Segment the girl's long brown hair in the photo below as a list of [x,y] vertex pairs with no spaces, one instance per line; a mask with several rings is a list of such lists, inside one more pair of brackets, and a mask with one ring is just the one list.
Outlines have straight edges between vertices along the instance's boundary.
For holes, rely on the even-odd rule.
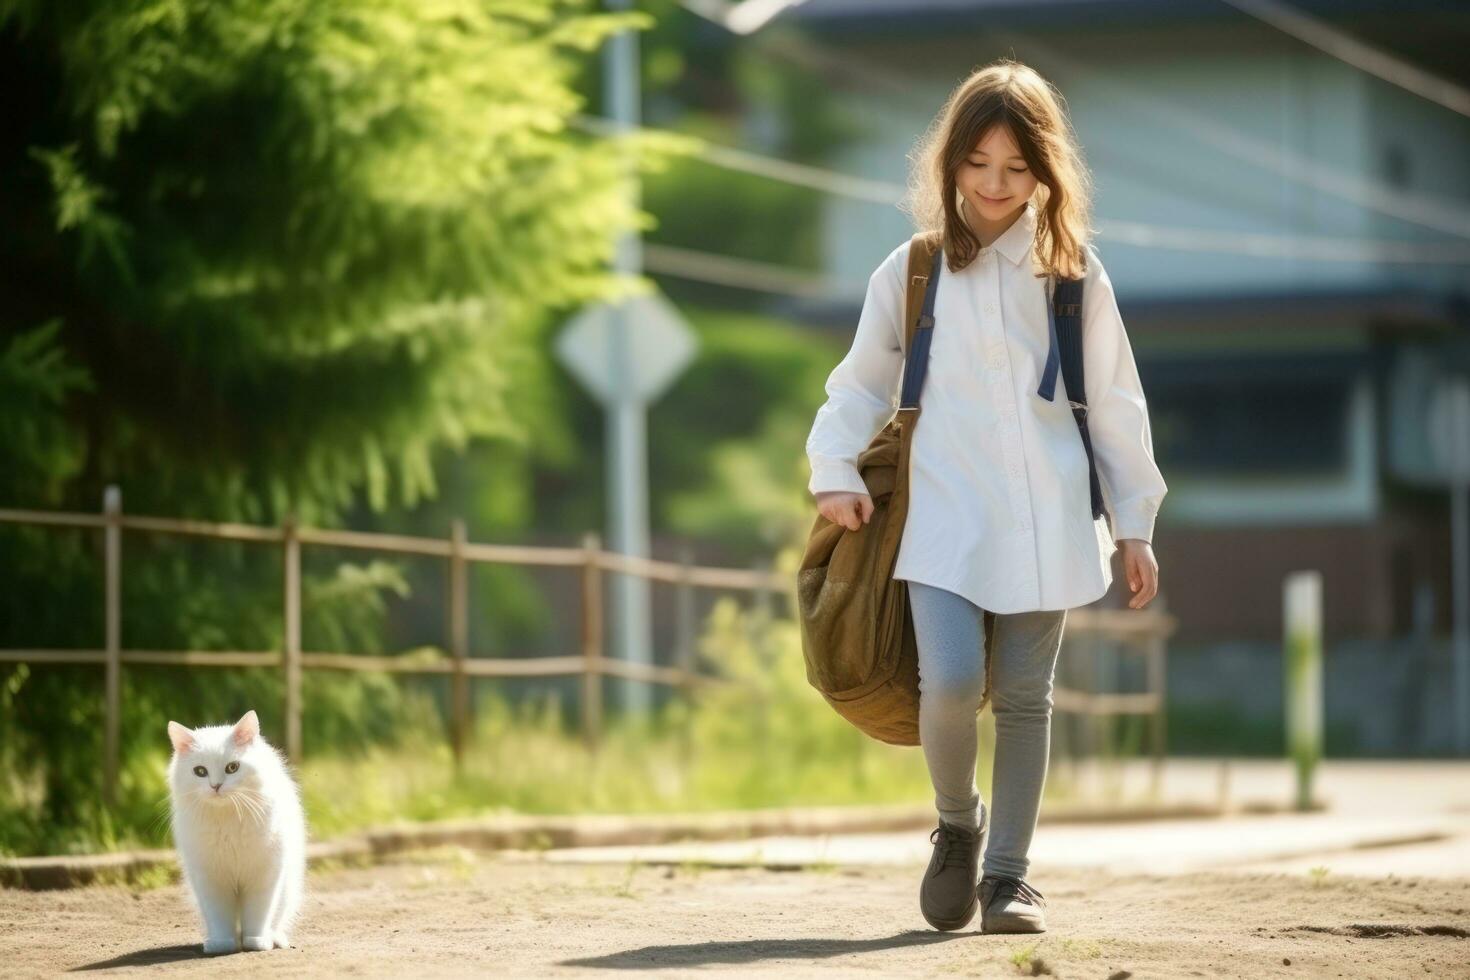
[[1034,252],[1039,275],[1081,279],[1086,269],[1086,246],[1090,240],[1091,177],[1084,163],[1060,93],[1032,68],[1007,57],[975,70],[955,88],[911,153],[908,192],[902,207],[912,218],[918,230],[941,234],[951,271],[963,269],[976,257],[981,244],[959,214],[955,172],[992,126],[1006,125],[1039,184],[1032,199],[1038,211]]

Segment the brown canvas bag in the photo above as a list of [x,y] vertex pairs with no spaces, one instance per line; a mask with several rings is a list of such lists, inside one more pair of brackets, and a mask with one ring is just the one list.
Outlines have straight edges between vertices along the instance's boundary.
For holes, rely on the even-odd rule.
[[[798,619],[808,682],[845,718],[872,738],[895,745],[919,745],[919,682],[918,659],[906,583],[892,578],[908,508],[908,471],[913,432],[919,416],[919,396],[927,366],[934,300],[943,259],[938,232],[913,235],[909,256],[905,293],[905,356],[902,393],[899,410],[857,458],[857,466],[875,507],[869,521],[854,532],[817,514],[797,574]],[[977,713],[990,699],[994,614],[984,611],[985,685]]]

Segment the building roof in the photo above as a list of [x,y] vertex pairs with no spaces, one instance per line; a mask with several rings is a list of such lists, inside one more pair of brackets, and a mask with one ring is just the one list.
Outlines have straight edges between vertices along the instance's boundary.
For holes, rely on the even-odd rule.
[[[1245,22],[1250,16],[1221,0],[806,0],[783,11],[771,21],[792,24],[812,33],[854,36],[936,35],[966,27],[981,29],[998,22],[1006,29],[1114,27],[1156,28],[1175,24]],[[1447,79],[1470,85],[1470,59],[1464,58],[1464,39],[1470,28],[1470,4],[1440,0],[1290,0],[1297,12],[1328,22],[1376,47]],[[1261,23],[1263,32],[1274,29]]]
[[[1244,14],[1220,0],[806,0],[783,11],[779,18],[812,24],[869,18],[902,18],[911,20],[939,15],[961,15],[979,18],[1004,12],[1008,18],[1032,15],[1049,19],[1077,16],[1124,19],[1144,14],[1157,18],[1162,15],[1174,20],[1238,18]],[[1400,16],[1409,10],[1443,10],[1447,4],[1426,0],[1293,0],[1292,7],[1303,13],[1336,18],[1397,12]]]

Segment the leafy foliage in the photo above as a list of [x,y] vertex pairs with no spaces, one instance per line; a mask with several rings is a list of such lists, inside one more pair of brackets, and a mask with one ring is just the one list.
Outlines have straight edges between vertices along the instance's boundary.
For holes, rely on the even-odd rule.
[[[0,200],[10,223],[0,253],[11,274],[0,288],[0,501],[16,506],[97,511],[104,485],[121,485],[127,511],[276,524],[289,511],[305,523],[331,527],[361,501],[374,510],[426,500],[437,492],[435,458],[484,437],[526,441],[529,423],[509,403],[552,310],[632,288],[606,270],[618,232],[649,222],[625,189],[630,167],[653,167],[672,144],[649,139],[592,140],[567,129],[581,102],[569,81],[610,31],[649,26],[642,13],[588,14],[589,3],[564,0],[99,0],[71,3],[0,1],[0,62],[10,97],[0,143]],[[123,644],[139,649],[274,649],[279,642],[279,555],[252,545],[128,536],[125,554]],[[6,668],[0,668],[0,811],[24,815],[34,834],[65,826],[107,840],[111,817],[96,810],[101,753],[100,672],[91,667]],[[95,532],[0,526],[0,647],[100,647],[100,565]],[[275,672],[137,670],[125,672],[123,817],[152,800],[147,764],[168,715],[196,724],[226,719],[253,705],[276,731],[280,690]],[[403,585],[390,566],[340,564],[305,580],[310,627],[325,642],[373,653],[382,645],[383,592]],[[307,740],[392,735],[395,720],[417,710],[383,679],[309,677]]]

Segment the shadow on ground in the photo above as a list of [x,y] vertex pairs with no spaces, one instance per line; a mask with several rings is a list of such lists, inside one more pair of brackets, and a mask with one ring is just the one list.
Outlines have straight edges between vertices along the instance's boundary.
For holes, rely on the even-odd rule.
[[72,968],[69,972],[77,972],[130,967],[161,965],[180,961],[205,958],[200,943],[159,947],[126,953],[112,958]]
[[646,946],[600,956],[561,960],[558,965],[630,969],[643,969],[718,964],[741,964],[790,958],[806,960],[933,944],[971,935],[979,930],[940,933],[929,930],[910,930],[891,936],[864,940],[802,939],[760,940]]

